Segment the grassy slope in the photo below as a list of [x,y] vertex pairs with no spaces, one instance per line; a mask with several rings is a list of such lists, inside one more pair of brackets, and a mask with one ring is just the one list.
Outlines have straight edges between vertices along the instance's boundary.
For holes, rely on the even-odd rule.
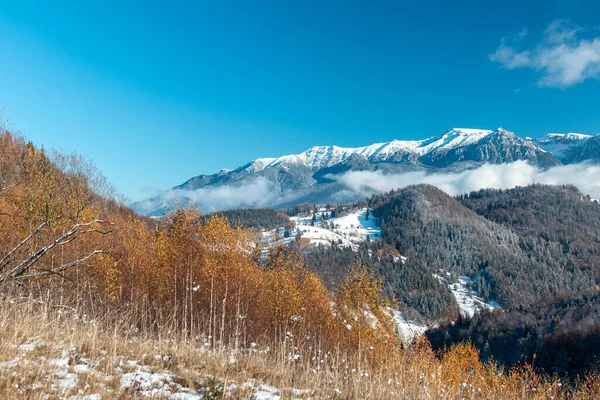
[[[61,306],[49,300],[5,296],[0,302],[0,399],[66,398],[116,398],[125,399],[149,396],[155,398],[201,398],[199,394],[209,390],[219,398],[223,392],[227,398],[250,399],[258,395],[276,391],[281,398],[346,398],[350,399],[437,398],[561,398],[574,395],[578,398],[592,398],[599,386],[597,380],[591,380],[586,387],[581,386],[577,394],[568,392],[557,380],[541,378],[527,369],[505,377],[493,367],[480,364],[473,349],[463,344],[438,358],[426,345],[412,347],[399,359],[392,361],[382,370],[367,374],[346,369],[343,359],[335,360],[335,355],[323,355],[322,360],[291,360],[283,349],[275,354],[261,347],[238,351],[212,350],[202,345],[202,340],[178,337],[166,327],[159,332],[141,333],[131,328],[133,323],[124,316],[94,318],[78,312],[75,308]],[[129,387],[123,382],[133,382]]]

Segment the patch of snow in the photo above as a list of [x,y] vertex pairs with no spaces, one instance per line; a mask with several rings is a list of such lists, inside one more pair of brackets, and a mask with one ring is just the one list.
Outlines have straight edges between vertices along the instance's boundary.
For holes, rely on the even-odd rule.
[[425,325],[410,322],[404,317],[402,312],[398,310],[392,309],[388,309],[393,313],[394,321],[396,324],[398,334],[404,344],[408,344],[412,343],[414,339],[422,334],[430,328]]
[[549,138],[557,139],[578,140],[583,140],[588,139],[593,136],[590,135],[578,133],[569,133],[565,134],[555,133],[550,133],[546,136]]
[[68,367],[70,358],[68,357],[61,357],[63,358],[49,360],[49,364],[56,367],[62,368],[66,368]]
[[297,396],[301,396],[310,395],[313,391],[309,389],[302,389],[292,388],[290,391],[292,395]]
[[591,135],[576,133],[558,134],[560,133],[550,133],[540,138],[537,142],[543,149],[550,152],[560,159],[561,158],[566,155],[569,150],[577,148],[583,144],[588,139],[592,137]]
[[176,400],[199,400],[204,399],[204,396],[200,394],[196,393],[180,392],[178,392],[171,395],[171,399]]
[[486,302],[481,298],[477,296],[477,292],[469,288],[470,283],[471,284],[475,282],[468,277],[464,276],[460,276],[457,282],[450,284],[447,278],[434,274],[437,279],[448,286],[455,298],[459,307],[460,314],[464,317],[472,318],[475,314],[483,309],[487,309],[491,311],[497,308],[501,308],[499,304],[494,301]]
[[269,385],[261,384],[256,389],[252,395],[252,399],[257,400],[280,400],[281,398],[279,389]]
[[274,158],[260,158],[251,162],[250,164],[245,170],[249,172],[259,172],[263,170],[268,166],[274,161],[277,160]]
[[90,369],[88,365],[82,364],[78,364],[73,367],[73,371],[78,374],[85,374],[90,372]]
[[0,368],[14,368],[21,362],[21,358],[20,357],[16,357],[13,359],[8,361],[2,362],[0,362]]
[[148,390],[162,387],[166,384],[172,382],[172,377],[167,373],[152,373],[140,371],[130,373],[126,373],[121,376],[120,381],[121,388],[128,389],[134,387],[144,390]]
[[17,350],[22,353],[25,353],[33,351],[37,346],[38,343],[34,341],[35,342],[31,342],[23,344],[17,347]]
[[68,397],[67,400],[101,400],[102,398],[100,394],[90,394],[88,395],[76,395]]
[[[289,245],[295,240],[299,231],[302,238],[308,239],[311,244],[318,245],[331,246],[332,243],[357,250],[359,245],[366,240],[376,240],[381,238],[381,229],[377,226],[376,219],[370,215],[367,220],[367,208],[358,209],[340,218],[331,217],[333,213],[322,207],[315,216],[314,226],[311,213],[291,217],[297,227],[289,233],[288,237],[285,237],[286,229],[282,227],[268,231],[262,231],[259,242],[262,248],[261,254],[264,258],[272,247],[282,244]],[[326,214],[326,219],[323,219],[323,214]]]
[[54,382],[57,388],[65,392],[72,390],[76,385],[78,380],[76,375],[72,373],[69,373],[61,371],[56,374],[57,378]]
[[[313,227],[312,224],[312,214],[295,216],[291,219],[296,222],[296,231],[291,233],[293,241],[298,230],[300,231],[303,238],[309,239],[311,243],[318,244],[329,245],[333,242],[346,247],[350,247],[356,250],[359,244],[369,239],[374,240],[381,238],[381,229],[377,226],[376,219],[371,215],[367,218],[367,211],[370,215],[371,211],[366,208],[361,208],[342,217],[335,218],[331,216],[331,213],[327,213],[327,219],[323,221],[322,212],[316,214],[316,219]],[[333,229],[324,228],[332,225]]]

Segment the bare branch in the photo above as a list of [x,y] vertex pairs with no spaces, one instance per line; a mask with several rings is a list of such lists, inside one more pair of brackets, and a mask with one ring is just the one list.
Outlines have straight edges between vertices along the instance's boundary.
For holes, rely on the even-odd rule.
[[0,261],[0,272],[4,269],[8,261],[10,261],[10,257],[16,252],[23,246],[29,242],[38,232],[46,226],[61,218],[61,215],[50,220],[45,221],[35,229],[21,242],[5,255]]
[[0,192],[2,192],[6,190],[10,189],[19,185],[19,183],[17,183],[3,187],[0,187]]
[[97,249],[92,252],[86,256],[77,260],[67,263],[53,269],[37,269],[41,272],[24,275],[19,276],[19,279],[23,280],[40,277],[48,275],[57,275],[63,278],[70,280],[72,280],[61,274],[61,272],[75,266],[82,264],[86,264],[86,261],[95,255],[105,253],[101,250]]
[[[52,249],[58,246],[62,246],[71,242],[82,234],[95,232],[103,234],[108,232],[103,231],[93,228],[81,230],[82,227],[89,227],[95,224],[102,224],[115,225],[111,222],[97,219],[86,223],[77,223],[70,228],[69,230],[49,244],[39,249],[18,264],[0,278],[0,282],[12,278],[20,277],[30,268]],[[86,260],[93,255],[101,251],[99,249],[88,256],[64,265],[54,271],[61,271],[69,267],[80,263]],[[38,231],[50,222],[47,221],[36,230]],[[31,234],[34,235],[35,231]]]

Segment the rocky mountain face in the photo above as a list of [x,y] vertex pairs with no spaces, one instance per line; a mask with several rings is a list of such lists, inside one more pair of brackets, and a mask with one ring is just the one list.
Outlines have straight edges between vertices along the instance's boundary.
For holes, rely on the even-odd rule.
[[594,136],[576,133],[560,134],[551,133],[533,142],[541,148],[552,153],[564,164],[572,164],[586,161],[596,163],[600,163],[600,135]]
[[[445,132],[440,136],[422,140],[397,140],[355,148],[344,148],[336,146],[315,146],[302,153],[274,158],[258,158],[234,170],[223,170],[216,174],[196,176],[183,183],[152,198],[132,205],[138,212],[149,215],[161,215],[179,205],[196,204],[203,211],[231,208],[225,200],[229,196],[237,196],[242,202],[236,205],[243,207],[285,207],[303,202],[319,203],[357,200],[357,193],[350,193],[336,181],[335,177],[350,171],[377,171],[383,174],[395,174],[418,171],[432,172],[459,172],[486,164],[500,164],[523,160],[534,166],[544,169],[559,165],[585,161],[600,162],[600,136],[591,136],[576,134],[550,134],[540,139],[524,139],[504,129],[488,130],[456,128]],[[216,196],[216,202],[203,201]]]

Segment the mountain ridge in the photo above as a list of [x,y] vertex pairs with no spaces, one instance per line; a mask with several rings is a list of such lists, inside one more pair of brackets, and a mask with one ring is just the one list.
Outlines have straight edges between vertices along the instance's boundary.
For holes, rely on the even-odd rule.
[[[140,213],[150,215],[161,215],[173,208],[176,201],[179,205],[198,204],[198,197],[205,195],[200,189],[210,190],[227,188],[244,192],[257,186],[266,191],[271,198],[251,198],[242,206],[251,207],[282,207],[292,205],[301,200],[311,202],[332,202],[358,200],[344,191],[344,187],[330,177],[352,171],[376,171],[383,174],[389,174],[422,171],[429,173],[440,172],[459,172],[487,164],[501,164],[522,160],[542,169],[560,165],[584,161],[600,162],[600,136],[577,134],[550,134],[538,139],[522,138],[503,128],[492,129],[454,128],[445,131],[442,135],[420,140],[396,140],[351,148],[335,146],[314,146],[301,153],[274,157],[257,158],[233,170],[223,169],[216,174],[198,175],[173,188],[145,201],[134,203],[133,207]],[[220,210],[228,207],[224,204],[219,204]]]

